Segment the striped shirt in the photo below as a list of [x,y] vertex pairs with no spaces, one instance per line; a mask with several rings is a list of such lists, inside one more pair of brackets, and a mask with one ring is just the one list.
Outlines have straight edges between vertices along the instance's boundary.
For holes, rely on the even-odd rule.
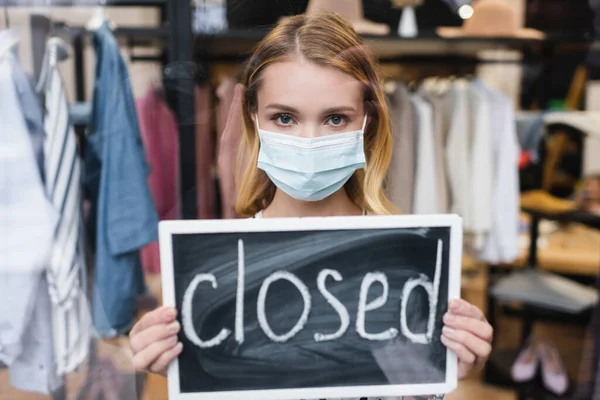
[[69,118],[68,104],[62,79],[57,68],[57,63],[66,57],[66,53],[61,51],[63,45],[58,38],[50,38],[47,45],[47,51],[42,70],[41,82],[45,99],[45,127],[47,138],[44,148],[44,153],[47,195],[59,216],[47,270],[48,289],[52,303],[52,318],[54,349],[57,372],[62,375],[74,371],[83,361],[87,355],[91,338],[91,319],[86,290],[86,269],[83,245],[83,232],[81,178],[81,160],[77,150],[75,133]]

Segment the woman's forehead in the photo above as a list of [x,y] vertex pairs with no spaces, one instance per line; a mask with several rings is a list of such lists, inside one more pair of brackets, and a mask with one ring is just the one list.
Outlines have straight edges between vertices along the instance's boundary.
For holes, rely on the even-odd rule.
[[363,86],[361,82],[333,66],[325,66],[302,60],[293,60],[270,64],[263,72],[262,79],[258,95],[259,106],[264,107],[271,103],[284,104],[299,110],[306,109],[326,109],[336,107],[352,107],[358,110],[363,101]]

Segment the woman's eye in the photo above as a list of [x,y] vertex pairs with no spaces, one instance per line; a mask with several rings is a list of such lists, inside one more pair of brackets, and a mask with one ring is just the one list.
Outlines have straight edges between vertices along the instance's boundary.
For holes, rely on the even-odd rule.
[[329,118],[328,123],[329,124],[335,127],[338,127],[343,125],[346,121],[345,117],[344,117],[340,115],[334,115]]
[[292,117],[290,115],[286,114],[281,114],[277,116],[276,115],[275,122],[281,125],[290,125],[293,121]]

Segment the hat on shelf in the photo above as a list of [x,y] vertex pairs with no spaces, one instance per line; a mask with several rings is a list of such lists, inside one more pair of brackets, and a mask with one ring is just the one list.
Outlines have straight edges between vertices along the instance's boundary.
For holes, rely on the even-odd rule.
[[382,35],[388,35],[390,31],[389,25],[374,22],[364,19],[363,4],[362,0],[310,0],[305,14],[317,14],[324,11],[334,12],[349,21],[355,29],[357,33],[361,34]]
[[521,207],[535,211],[551,214],[559,214],[576,210],[576,206],[575,202],[556,197],[543,190],[532,190],[522,193],[520,196],[520,203]]
[[570,126],[583,132],[588,135],[600,138],[600,112],[590,111],[555,111],[544,115],[543,120],[546,125],[557,124],[562,124]]
[[529,39],[543,39],[546,35],[542,32],[534,29],[519,27],[517,10],[504,0],[479,0],[473,4],[473,13],[472,18],[466,19],[462,27],[440,27],[436,29],[438,35],[448,38],[463,37],[511,37]]

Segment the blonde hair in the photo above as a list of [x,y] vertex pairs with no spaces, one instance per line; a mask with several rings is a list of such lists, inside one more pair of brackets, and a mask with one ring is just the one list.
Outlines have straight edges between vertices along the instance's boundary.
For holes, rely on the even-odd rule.
[[370,119],[365,131],[365,145],[366,165],[365,169],[356,171],[344,187],[348,196],[359,207],[373,214],[393,214],[399,212],[386,197],[383,188],[384,182],[392,155],[392,137],[387,106],[381,82],[376,70],[376,61],[365,49],[361,39],[350,25],[345,20],[333,13],[326,13],[314,15],[300,15],[288,18],[275,27],[257,46],[246,68],[242,81],[245,88],[242,105],[244,141],[240,147],[240,162],[238,166],[245,169],[238,190],[236,211],[240,216],[249,217],[264,209],[272,202],[276,188],[264,171],[256,168],[260,146],[260,141],[252,116],[257,110],[257,94],[261,81],[261,73],[268,65],[298,56],[312,62],[337,68],[363,83],[365,108]]

